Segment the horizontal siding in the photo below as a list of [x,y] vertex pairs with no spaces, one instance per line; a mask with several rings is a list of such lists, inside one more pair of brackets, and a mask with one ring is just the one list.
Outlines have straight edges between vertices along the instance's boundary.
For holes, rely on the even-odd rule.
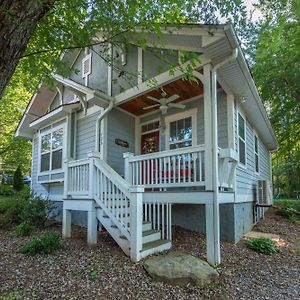
[[87,158],[88,153],[95,150],[95,138],[96,120],[99,114],[99,112],[96,113],[82,118],[78,120],[77,121],[76,142],[76,159],[80,159]]
[[[107,148],[107,161],[110,166],[117,172],[122,176],[124,176],[124,164],[123,153],[128,152],[134,153],[135,149],[135,119],[129,115],[115,109],[108,115],[108,125]],[[119,139],[127,141],[129,145],[129,149],[115,144],[115,139]]]
[[[237,194],[248,195],[252,195],[254,200],[255,198],[257,183],[258,180],[265,180],[270,179],[270,154],[260,139],[259,140],[259,173],[255,173],[255,166],[254,143],[254,131],[252,126],[247,119],[246,122],[246,167],[244,168],[240,166],[237,167],[236,177],[237,189]],[[237,135],[237,127],[236,129],[236,137]]]
[[32,162],[32,188],[34,192],[35,193],[44,197],[48,197],[48,189],[45,188],[45,186],[39,183],[38,182],[38,165],[39,157],[38,153],[39,153],[38,149],[39,145],[39,141],[38,137],[37,137],[33,139],[33,143]]

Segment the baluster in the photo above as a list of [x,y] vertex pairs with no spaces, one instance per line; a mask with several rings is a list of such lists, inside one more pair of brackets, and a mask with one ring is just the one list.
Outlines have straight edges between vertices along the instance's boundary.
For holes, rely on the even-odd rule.
[[156,203],[153,203],[153,209],[154,207],[153,212],[153,223],[154,229],[158,229],[156,227],[156,216],[157,218],[156,209]]
[[188,182],[191,182],[191,154],[188,154]]
[[193,164],[193,182],[196,182],[197,180],[198,170],[196,168],[197,153],[197,151],[195,154],[194,152],[192,156]]
[[161,185],[163,181],[162,178],[163,171],[162,166],[162,160],[163,159],[159,158],[159,171],[158,169],[159,175],[159,182]]
[[172,231],[171,216],[171,204],[169,203],[167,204],[169,208],[168,220],[169,234],[169,240],[172,240]]
[[182,182],[181,181],[181,176],[180,172],[181,168],[181,157],[179,154],[177,157],[178,161],[177,164],[178,178],[178,183]]
[[162,239],[165,239],[165,204],[162,204],[162,224],[161,229]]
[[144,221],[148,221],[148,210],[147,212],[148,204],[146,203],[144,203]]
[[172,166],[173,178],[172,182],[175,183],[176,183],[176,158],[173,154],[172,159]]
[[168,183],[171,183],[172,178],[171,174],[172,176],[171,171],[171,160],[169,155],[167,159],[168,159],[168,172],[169,174],[168,179]]
[[157,208],[157,229],[160,230],[160,203],[158,203]]
[[150,162],[150,183],[152,186],[153,183],[153,179],[154,175],[153,171],[154,173],[153,163],[153,159],[151,159]]
[[167,177],[166,166],[166,159],[167,158],[163,157],[163,165],[164,179],[164,183],[168,182],[167,181]]

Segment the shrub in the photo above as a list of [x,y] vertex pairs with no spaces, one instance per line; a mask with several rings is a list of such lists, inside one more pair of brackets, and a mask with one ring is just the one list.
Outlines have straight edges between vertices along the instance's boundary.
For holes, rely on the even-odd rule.
[[2,184],[0,186],[0,195],[3,196],[11,196],[15,194],[15,192],[13,188],[11,186]]
[[15,291],[11,292],[11,293],[0,296],[0,300],[22,300],[24,297],[19,292]]
[[281,200],[274,202],[278,205],[275,208],[277,209],[277,213],[288,219],[293,222],[300,222],[300,201],[298,200]]
[[61,247],[61,242],[60,238],[57,234],[49,233],[45,233],[37,237],[35,237],[30,241],[22,247],[21,246],[20,252],[23,254],[33,255],[38,254],[50,254]]
[[21,168],[19,165],[18,167],[14,173],[13,178],[13,188],[17,191],[21,191],[23,189],[24,185],[23,177],[22,175]]
[[257,252],[270,255],[270,254],[278,252],[279,250],[275,242],[272,240],[268,238],[262,237],[258,238],[252,238],[247,241],[247,246],[251,249]]
[[26,236],[30,235],[35,228],[33,225],[29,224],[24,222],[24,223],[19,224],[16,228],[15,231],[16,235],[20,237]]
[[0,213],[2,213],[0,225],[5,226],[15,224],[26,223],[36,227],[43,227],[47,220],[47,216],[51,211],[53,207],[50,201],[44,199],[26,190],[15,194],[15,196],[2,202],[0,209]]

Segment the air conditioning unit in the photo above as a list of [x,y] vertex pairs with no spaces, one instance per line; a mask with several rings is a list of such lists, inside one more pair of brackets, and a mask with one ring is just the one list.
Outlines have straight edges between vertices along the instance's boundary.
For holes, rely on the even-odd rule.
[[257,185],[257,206],[266,207],[272,206],[272,189],[271,184],[269,180],[258,180]]

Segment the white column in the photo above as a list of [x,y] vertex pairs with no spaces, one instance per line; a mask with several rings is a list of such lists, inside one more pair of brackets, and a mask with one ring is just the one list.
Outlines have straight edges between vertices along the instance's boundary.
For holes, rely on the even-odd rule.
[[143,211],[143,196],[144,188],[138,187],[134,187],[136,188],[131,188],[130,192],[131,192],[133,196],[130,203],[130,233],[131,237],[130,246],[131,247],[130,252],[130,256],[132,261],[136,262],[140,260],[141,259],[141,255],[140,253],[142,249],[142,233]]
[[63,238],[70,238],[71,236],[71,211],[66,209],[63,209],[63,219],[62,230]]
[[217,74],[214,69],[212,72],[212,95],[211,99],[212,115],[212,171],[213,196],[213,243],[214,241],[213,250],[213,257],[209,258],[208,262],[213,265],[219,265],[221,261],[220,256],[220,225],[219,202],[219,195],[218,172],[218,138],[217,115],[218,115],[217,108]]
[[204,134],[205,154],[204,159],[205,157],[205,179],[206,185],[205,189],[211,192],[213,188],[212,185],[212,115],[211,92],[211,66],[208,64],[204,66],[203,78],[204,96]]
[[132,180],[131,176],[132,176],[130,168],[129,159],[135,156],[134,155],[134,154],[130,152],[125,152],[127,153],[123,153],[124,163],[124,179],[130,184],[132,184]]
[[89,245],[93,245],[97,244],[97,225],[96,210],[94,209],[90,211],[88,211],[88,223],[87,238],[87,242]]

